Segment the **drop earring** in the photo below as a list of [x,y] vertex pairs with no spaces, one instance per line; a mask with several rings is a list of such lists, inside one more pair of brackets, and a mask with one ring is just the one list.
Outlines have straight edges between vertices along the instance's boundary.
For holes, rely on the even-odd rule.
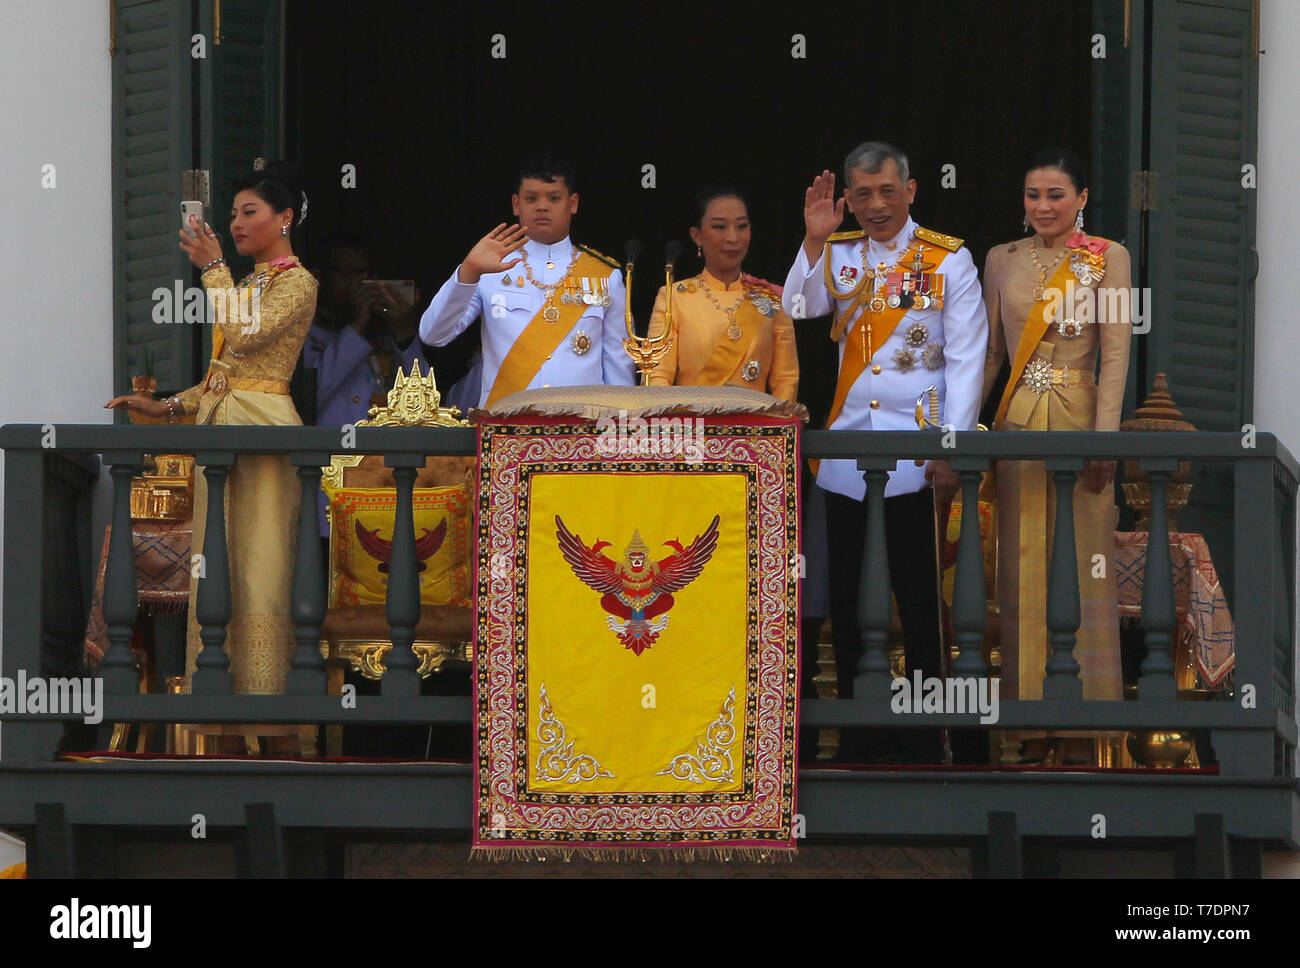
[[702,246],[697,245],[697,257],[702,259]]
[[283,225],[282,224],[281,233],[282,238],[287,238],[289,233],[289,228],[287,224]]
[[1076,214],[1075,225],[1077,231],[1082,232],[1084,231],[1083,209],[1081,207]]
[[1029,230],[1029,222],[1027,214],[1023,218],[1023,229],[1027,234]]

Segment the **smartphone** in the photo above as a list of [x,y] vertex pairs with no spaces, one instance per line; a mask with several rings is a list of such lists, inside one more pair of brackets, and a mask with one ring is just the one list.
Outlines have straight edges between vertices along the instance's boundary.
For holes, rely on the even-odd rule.
[[181,204],[181,211],[182,229],[193,237],[197,237],[198,232],[190,227],[190,215],[197,216],[199,226],[201,231],[204,223],[203,202],[196,200],[183,200]]
[[394,294],[397,301],[410,305],[414,304],[415,298],[415,283],[411,280],[378,280],[368,279],[362,281],[361,285],[367,285],[385,287]]

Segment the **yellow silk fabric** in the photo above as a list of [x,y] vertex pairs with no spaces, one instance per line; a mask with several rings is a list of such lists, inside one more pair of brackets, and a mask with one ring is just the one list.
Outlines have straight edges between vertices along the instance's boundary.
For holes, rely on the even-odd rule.
[[[527,785],[530,791],[576,792],[573,783],[538,779],[540,692],[544,685],[552,712],[573,744],[573,755],[591,755],[613,778],[597,777],[580,785],[584,794],[629,792],[716,793],[743,789],[747,635],[747,528],[746,477],[738,473],[680,474],[552,473],[532,477],[527,571],[528,717]],[[557,541],[555,515],[589,548],[598,540],[613,542],[599,552],[618,563],[637,529],[655,563],[675,552],[662,542],[676,540],[687,546],[708,528],[715,514],[720,517],[717,547],[698,577],[676,593],[667,626],[653,645],[638,656],[624,646],[608,625],[601,594],[582,582],[564,560]],[[735,781],[693,782],[659,774],[679,754],[695,754],[731,690],[736,690],[730,749]]]

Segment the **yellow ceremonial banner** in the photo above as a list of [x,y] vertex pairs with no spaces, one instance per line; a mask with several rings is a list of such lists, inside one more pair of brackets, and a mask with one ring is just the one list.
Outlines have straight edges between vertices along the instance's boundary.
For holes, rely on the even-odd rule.
[[743,790],[747,654],[747,481],[744,473],[548,473],[532,477],[527,552],[527,788],[528,792],[716,794]]

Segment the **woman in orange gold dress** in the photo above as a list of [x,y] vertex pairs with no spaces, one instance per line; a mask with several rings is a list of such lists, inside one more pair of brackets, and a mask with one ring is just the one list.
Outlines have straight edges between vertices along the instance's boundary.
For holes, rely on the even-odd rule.
[[[676,283],[672,301],[673,344],[648,379],[649,385],[721,385],[729,383],[765,392],[787,401],[795,401],[798,384],[798,361],[792,321],[781,308],[781,287],[743,273],[741,266],[750,245],[751,228],[745,200],[732,188],[706,189],[698,199],[698,216],[689,233],[705,263],[700,275]],[[662,335],[665,325],[665,291],[661,286],[650,323],[649,336]]]
[[[164,402],[137,395],[118,397],[106,404],[172,420],[193,413],[197,424],[258,425],[302,425],[287,389],[314,315],[317,284],[294,256],[289,234],[305,214],[305,196],[294,187],[290,172],[275,163],[236,180],[230,227],[237,252],[255,259],[254,270],[236,286],[224,259],[216,232],[196,219],[180,235],[180,245],[199,269],[213,306],[213,354],[205,380]],[[285,456],[244,454],[238,457],[226,483],[226,532],[230,566],[232,612],[226,642],[234,693],[283,693],[291,654],[296,644],[289,608],[300,494],[297,479]],[[201,733],[228,733],[217,752],[239,752],[247,735],[273,736],[273,752],[297,751],[296,726],[228,725],[201,727]],[[203,549],[208,487],[201,468],[195,468],[194,549]],[[192,674],[201,647],[195,607],[199,577],[191,580],[186,672]]]
[[[1118,431],[1128,366],[1131,331],[1129,254],[1123,245],[1083,233],[1083,215],[1088,196],[1084,165],[1072,151],[1055,149],[1034,156],[1024,178],[1023,202],[1029,238],[993,247],[987,255],[983,286],[990,327],[983,391],[987,397],[1004,359],[1011,353],[1011,377],[999,404],[994,430]],[[999,461],[997,467],[999,530],[998,598],[1001,608],[1002,698],[1041,699],[1047,658],[1046,603],[1055,505],[1054,488],[1041,461]],[[1074,654],[1080,665],[1084,699],[1122,699],[1122,686],[1114,561],[1114,532],[1117,516],[1113,493],[1114,461],[1091,461],[1074,489],[1074,519],[1081,615]],[[1025,758],[1032,761],[1097,763],[1096,733],[1053,733],[1051,743],[1026,743]],[[1043,739],[1044,733],[1005,734],[1003,756],[1014,759],[1019,741]]]

